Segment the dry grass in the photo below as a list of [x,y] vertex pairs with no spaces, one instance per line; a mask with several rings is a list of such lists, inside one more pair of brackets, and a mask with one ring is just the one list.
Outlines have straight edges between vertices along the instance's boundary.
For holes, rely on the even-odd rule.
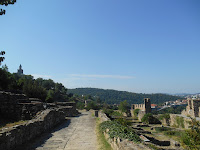
[[98,150],[112,150],[111,146],[106,139],[103,133],[101,131],[100,133],[99,127],[100,123],[99,118],[96,118],[96,131],[98,143]]
[[18,125],[20,125],[28,121],[21,120],[19,121],[13,122],[5,123],[7,124],[4,123],[0,125],[0,129],[12,127]]

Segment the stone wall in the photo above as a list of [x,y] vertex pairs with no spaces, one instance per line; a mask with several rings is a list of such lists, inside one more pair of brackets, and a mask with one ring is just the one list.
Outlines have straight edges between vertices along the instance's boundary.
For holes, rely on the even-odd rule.
[[132,104],[132,109],[140,109],[141,111],[145,111],[145,104]]
[[143,117],[146,113],[143,111],[139,111],[138,116],[138,120],[141,121]]
[[185,110],[183,110],[181,114],[186,116],[190,116],[194,118],[195,117],[200,117],[200,99],[192,99],[188,98],[187,101],[188,99],[188,105]]
[[[129,141],[126,139],[123,140],[117,137],[111,138],[109,136],[105,131],[104,134],[104,135],[107,140],[110,144],[113,149],[114,150],[138,150],[142,149],[146,150],[150,150],[150,148],[142,144],[138,144],[131,141]],[[111,120],[106,116],[106,114],[101,111],[100,110],[98,115],[100,119],[100,122],[109,121]]]
[[174,127],[189,129],[189,125],[190,127],[189,123],[191,120],[189,117],[183,116],[179,114],[170,114],[170,126],[176,126]]
[[[135,117],[133,112],[135,108],[136,109],[139,109],[141,113],[142,112],[145,112],[140,114],[143,115],[147,113],[151,113],[151,102],[149,98],[145,98],[144,100],[144,104],[132,104],[131,108],[130,113],[132,116],[133,117]],[[140,116],[141,119],[143,116]]]
[[12,94],[14,93],[0,91],[0,117],[3,118],[14,120],[25,120],[30,119],[36,115],[38,111],[44,110],[43,103],[34,99],[29,99],[26,95],[22,94]]
[[110,144],[113,150],[143,150],[141,149],[146,150],[151,150],[150,148],[145,145],[141,144],[138,144],[131,141],[126,140],[128,139],[123,140],[118,137],[110,138],[108,134],[105,131],[104,135],[107,140]]
[[27,142],[32,139],[51,129],[51,128],[65,120],[65,117],[68,116],[72,115],[74,111],[72,107],[66,106],[67,107],[63,107],[51,109],[47,109],[38,114],[36,118],[28,121],[20,125],[17,125],[13,127],[7,128],[2,129],[0,132],[0,150],[11,150],[20,145]]
[[170,119],[162,118],[164,119],[160,120],[161,124],[165,126],[170,126]]
[[111,121],[110,118],[108,118],[106,114],[101,111],[103,110],[100,110],[98,114],[99,118],[100,118],[100,122],[109,121]]

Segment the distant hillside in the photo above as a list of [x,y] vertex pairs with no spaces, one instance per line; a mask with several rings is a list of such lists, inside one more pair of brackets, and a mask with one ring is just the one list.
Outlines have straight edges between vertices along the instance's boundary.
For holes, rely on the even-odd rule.
[[143,99],[145,98],[149,98],[151,99],[151,103],[160,104],[167,101],[174,101],[178,99],[183,99],[180,97],[164,94],[150,94],[134,93],[123,91],[112,90],[108,90],[93,88],[77,88],[75,89],[68,89],[68,93],[71,93],[79,95],[79,96],[84,95],[99,96],[102,101],[104,101],[109,104],[118,104],[122,101],[127,100],[129,104],[139,103],[137,104],[143,103]]

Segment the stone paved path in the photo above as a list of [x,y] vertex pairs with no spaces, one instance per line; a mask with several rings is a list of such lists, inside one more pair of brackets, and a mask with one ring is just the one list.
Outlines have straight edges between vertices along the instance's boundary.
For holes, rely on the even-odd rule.
[[97,140],[95,132],[95,118],[91,116],[91,112],[82,112],[80,116],[72,118],[65,123],[61,125],[53,131],[50,133],[44,135],[35,141],[34,141],[27,145],[24,145],[18,149],[29,150],[96,150],[97,148]]

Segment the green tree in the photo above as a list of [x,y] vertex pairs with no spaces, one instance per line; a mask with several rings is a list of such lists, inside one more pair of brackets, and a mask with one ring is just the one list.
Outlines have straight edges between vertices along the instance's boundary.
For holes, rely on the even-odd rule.
[[[13,4],[17,1],[15,0],[0,0],[0,5],[3,5],[8,6],[9,4]],[[6,11],[2,9],[0,9],[0,15],[5,15]]]
[[47,102],[54,102],[55,94],[56,93],[52,90],[49,90],[47,94],[46,101]]
[[85,109],[89,110],[92,109],[97,110],[98,108],[97,104],[93,101],[92,101],[87,104],[87,108]]
[[143,122],[149,124],[151,119],[153,118],[153,115],[150,113],[148,113],[144,115],[141,120]]
[[97,103],[100,104],[101,104],[102,101],[101,101],[100,97],[97,97]]
[[145,114],[142,118],[141,121],[148,124],[161,124],[161,122],[155,117],[150,113]]
[[81,109],[80,110],[84,109],[85,105],[83,102],[78,102],[76,105],[77,109]]
[[128,111],[128,105],[127,100],[120,102],[119,106],[119,110],[122,112],[127,113]]
[[197,118],[194,118],[190,117],[191,121],[189,121],[190,126],[188,126],[192,129],[190,130],[197,132],[199,135],[200,133],[200,122],[195,119]]
[[3,55],[1,56],[0,57],[0,66],[2,61],[3,62],[5,58],[4,56],[3,58],[3,56],[5,53],[5,51],[2,51],[1,50],[0,55]]
[[140,110],[141,109],[134,109],[133,111],[134,117],[137,117]]
[[[54,90],[55,88],[55,82],[54,81],[50,79],[46,80],[42,79],[42,82],[41,83],[43,87],[47,90]],[[37,79],[35,80],[39,80],[41,79]]]
[[6,71],[7,73],[8,71],[8,66],[6,64],[2,66],[2,69]]
[[30,81],[26,81],[23,87],[23,91],[28,97],[33,98],[38,98],[42,100],[43,101],[45,101],[47,95],[47,91],[42,87],[37,85],[37,83],[33,81],[29,80]]
[[0,68],[0,90],[8,90],[8,87],[11,81],[10,78],[10,74],[4,70]]

